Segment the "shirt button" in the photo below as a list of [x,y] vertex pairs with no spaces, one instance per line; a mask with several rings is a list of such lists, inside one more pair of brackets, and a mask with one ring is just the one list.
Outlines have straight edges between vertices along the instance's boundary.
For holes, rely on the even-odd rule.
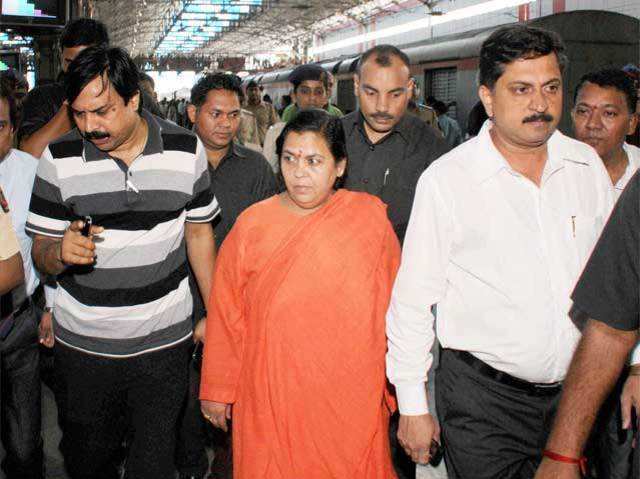
[[132,172],[129,172],[129,173],[130,178],[133,174]]
[[370,151],[374,151],[375,150],[375,146],[374,145],[370,145],[369,147]]

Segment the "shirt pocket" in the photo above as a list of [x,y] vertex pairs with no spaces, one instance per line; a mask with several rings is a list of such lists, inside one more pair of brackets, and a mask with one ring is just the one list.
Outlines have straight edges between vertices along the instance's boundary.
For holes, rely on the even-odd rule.
[[569,218],[567,230],[578,256],[579,261],[582,267],[590,255],[603,227],[603,217],[583,214],[576,214]]

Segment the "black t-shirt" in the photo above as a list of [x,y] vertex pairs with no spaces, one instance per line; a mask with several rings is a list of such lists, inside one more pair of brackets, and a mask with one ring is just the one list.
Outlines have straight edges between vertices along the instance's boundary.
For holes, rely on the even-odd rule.
[[359,110],[341,118],[345,132],[348,158],[346,177],[344,187],[349,190],[366,192],[379,197],[388,206],[387,211],[391,223],[401,243],[403,243],[414,199],[416,186],[420,176],[433,161],[449,151],[449,146],[435,130],[413,115],[407,113],[387,136],[374,145],[366,135],[363,116]]
[[231,147],[216,169],[209,166],[212,186],[221,209],[221,213],[214,219],[213,224],[215,234],[216,246],[219,249],[241,213],[251,205],[277,194],[276,179],[270,166],[263,155],[239,144],[233,143]]
[[613,211],[572,295],[575,307],[581,312],[616,329],[631,331],[640,329],[640,170],[632,178],[620,198]]

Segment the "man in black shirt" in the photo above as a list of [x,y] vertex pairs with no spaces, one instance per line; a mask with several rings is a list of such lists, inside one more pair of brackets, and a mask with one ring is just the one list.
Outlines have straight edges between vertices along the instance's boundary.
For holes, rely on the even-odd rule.
[[345,187],[351,190],[368,192],[381,198],[388,206],[389,218],[401,242],[403,241],[409,218],[418,179],[430,163],[448,151],[448,146],[438,133],[419,119],[407,112],[408,103],[412,96],[414,86],[410,74],[410,63],[406,54],[391,45],[379,45],[365,52],[360,59],[354,81],[360,108],[342,119],[347,139],[348,163]]
[[[240,214],[251,205],[276,194],[276,180],[270,166],[262,155],[233,141],[240,127],[241,93],[241,84],[236,76],[219,73],[203,76],[192,89],[190,103],[187,108],[187,114],[204,147],[208,162],[212,185],[222,212],[214,222],[216,248],[220,247]],[[192,372],[191,391],[180,432],[180,437],[176,460],[181,478],[199,478],[204,476],[207,464],[205,449],[205,424],[200,411],[198,397],[199,373]],[[230,458],[226,438],[218,445],[214,467],[227,470],[231,464],[219,458]],[[199,339],[204,338],[204,324],[202,320],[196,328],[195,337]],[[195,318],[204,317],[196,312]]]
[[[68,23],[62,32],[60,39],[62,58],[61,66],[62,72],[57,82],[34,88],[26,97],[23,104],[22,122],[18,131],[19,148],[37,158],[40,158],[47,145],[72,130],[73,126],[69,113],[63,86],[63,78],[71,62],[85,49],[92,46],[105,46],[109,44],[109,36],[105,25],[99,21],[87,18],[79,18]],[[149,95],[141,91],[143,105],[144,109],[157,116],[163,117],[157,104]]]
[[[578,465],[582,458],[584,446],[599,408],[618,378],[627,361],[630,350],[637,343],[640,326],[640,172],[636,172],[623,193],[612,214],[573,293],[575,317],[589,317],[583,336],[574,356],[564,387],[564,391],[552,433],[548,441],[544,459],[535,479],[576,479],[581,477]],[[639,477],[640,448],[636,447],[633,477]],[[632,401],[636,410],[636,414],[640,413],[640,397],[634,397]],[[631,427],[630,415],[626,414],[624,428]],[[631,369],[630,376],[640,375],[640,369]]]
[[233,142],[240,124],[240,101],[241,85],[236,76],[223,74],[214,74],[203,77],[192,89],[190,102],[187,111],[190,121],[195,125],[195,131],[205,147],[213,186],[221,208],[221,219],[214,227],[217,248],[219,248],[241,212],[252,204],[272,196],[276,191],[276,183],[274,174],[262,154]]

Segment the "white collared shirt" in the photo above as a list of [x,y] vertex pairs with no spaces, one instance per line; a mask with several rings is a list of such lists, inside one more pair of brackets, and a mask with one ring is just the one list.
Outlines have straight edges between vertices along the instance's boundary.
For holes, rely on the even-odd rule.
[[25,224],[29,211],[29,207],[34,180],[38,164],[37,160],[29,154],[12,148],[5,158],[0,163],[0,185],[6,197],[9,207],[12,223],[20,244],[25,276],[25,282],[27,294],[31,295],[39,283],[39,278],[31,258],[32,238],[25,232]]
[[428,411],[424,385],[432,360],[430,352],[434,339],[432,305],[438,304],[437,334],[443,347],[467,351],[497,369],[530,382],[551,383],[564,378],[580,334],[568,316],[571,305],[570,295],[613,205],[613,195],[609,177],[595,150],[556,131],[548,141],[548,157],[539,187],[513,169],[495,147],[490,136],[491,121],[487,121],[478,136],[461,145],[432,164],[420,177],[403,250],[401,266],[396,280],[387,317],[388,350],[387,370],[390,381],[396,386],[400,412],[407,415],[423,414]]
[[628,160],[628,164],[624,173],[615,185],[614,184],[615,192],[614,190],[616,200],[618,199],[635,172],[640,168],[640,148],[624,142],[623,148],[627,155]]

